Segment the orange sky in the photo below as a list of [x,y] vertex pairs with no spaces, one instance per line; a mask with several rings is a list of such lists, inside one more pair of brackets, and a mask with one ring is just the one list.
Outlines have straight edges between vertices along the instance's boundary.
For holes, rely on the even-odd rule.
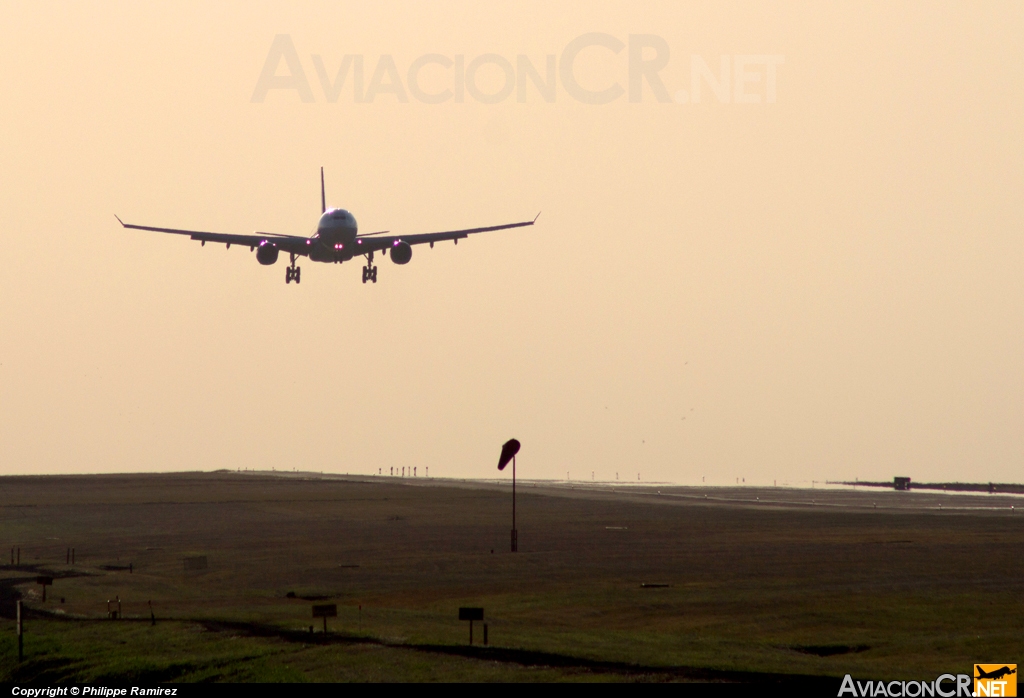
[[[6,474],[276,467],[348,472],[430,465],[431,476],[492,477],[501,443],[514,435],[522,441],[521,476],[612,479],[766,483],[908,475],[919,480],[1019,481],[1024,451],[1024,204],[1024,6],[1013,3],[713,3],[518,3],[505,9],[478,3],[105,3],[100,7],[41,2],[0,4],[0,227],[7,259],[0,282],[0,468]],[[302,262],[302,285],[284,284],[284,262],[262,268],[249,251],[120,228],[114,220],[228,232],[310,233],[319,212],[318,167],[325,166],[328,204],[350,208],[364,231],[424,232],[539,218],[539,225],[416,250],[404,268],[381,260],[377,285],[361,285],[359,261],[337,266]],[[465,62],[493,53],[518,71],[522,55],[543,74],[547,60],[587,33],[605,34],[626,47],[619,53],[594,45],[579,52],[570,75],[586,90],[620,86],[625,94],[607,104],[583,104],[560,79],[551,102],[532,86],[494,105],[472,97],[428,105],[409,94],[408,69],[426,53]],[[313,56],[332,79],[346,55],[363,57],[365,90],[384,55],[392,60],[409,101],[387,91],[356,103],[350,82],[330,102]],[[630,101],[630,36],[657,36],[671,51],[660,76],[668,103],[645,81],[641,101]],[[288,35],[313,98],[282,88],[252,100],[277,35]],[[691,68],[703,64],[717,75],[725,55],[733,85],[721,100],[703,77],[701,102],[692,102]],[[455,68],[424,66],[418,85],[431,94],[455,87]],[[498,93],[506,76],[494,61],[475,71],[476,93]],[[775,101],[769,102],[767,67],[748,56],[775,57]],[[735,77],[746,60],[750,75],[736,102]]]

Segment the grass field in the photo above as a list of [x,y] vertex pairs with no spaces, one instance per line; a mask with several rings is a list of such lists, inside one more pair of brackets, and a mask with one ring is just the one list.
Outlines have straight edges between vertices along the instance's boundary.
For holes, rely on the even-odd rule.
[[[1024,514],[1009,508],[1020,500],[996,496],[735,489],[574,487],[536,484],[519,488],[519,553],[509,554],[510,496],[505,485],[383,478],[348,478],[220,472],[159,475],[0,478],[0,681],[156,681],[685,680],[746,681],[842,677],[930,680],[942,672],[967,673],[975,662],[1016,662],[1023,652]],[[484,606],[490,645],[468,647],[468,626],[456,620],[459,606]],[[13,610],[16,597],[27,607],[24,663],[17,663]],[[338,613],[325,636],[311,616],[312,603],[337,603]],[[184,571],[183,557],[206,555],[207,570]],[[106,620],[107,599],[120,598],[124,620]],[[35,575],[55,576],[43,604]],[[20,566],[8,565],[11,545],[21,548]],[[75,565],[65,564],[68,547],[75,547]]]

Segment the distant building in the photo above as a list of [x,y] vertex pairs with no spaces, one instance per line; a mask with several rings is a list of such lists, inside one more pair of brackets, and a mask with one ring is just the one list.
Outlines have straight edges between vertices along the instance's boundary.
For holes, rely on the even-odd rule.
[[910,490],[911,477],[894,477],[894,486],[895,490],[902,491],[906,491]]

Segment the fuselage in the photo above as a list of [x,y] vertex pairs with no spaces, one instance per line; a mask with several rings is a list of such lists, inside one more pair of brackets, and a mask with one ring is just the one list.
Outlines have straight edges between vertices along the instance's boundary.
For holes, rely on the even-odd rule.
[[309,256],[311,260],[325,262],[337,262],[346,261],[357,255],[362,253],[359,249],[360,244],[357,239],[358,229],[357,222],[350,212],[344,209],[330,209],[323,213],[318,222],[316,230],[312,237],[313,247]]

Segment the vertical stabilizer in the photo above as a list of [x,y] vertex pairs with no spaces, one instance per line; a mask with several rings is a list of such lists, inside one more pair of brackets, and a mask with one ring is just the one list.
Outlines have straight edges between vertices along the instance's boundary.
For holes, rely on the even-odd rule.
[[323,167],[321,167],[321,213],[324,213],[326,210],[325,187],[324,186],[324,174]]

